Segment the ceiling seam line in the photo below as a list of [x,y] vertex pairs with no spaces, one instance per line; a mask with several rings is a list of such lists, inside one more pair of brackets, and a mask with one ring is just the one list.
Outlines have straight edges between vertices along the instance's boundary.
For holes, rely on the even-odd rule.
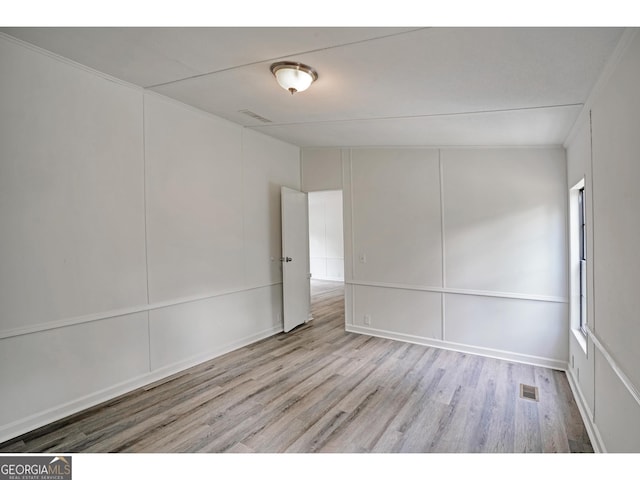
[[398,116],[384,117],[362,118],[341,119],[333,120],[325,120],[305,122],[279,123],[273,122],[269,124],[254,125],[248,127],[270,127],[283,126],[306,125],[329,123],[342,123],[370,121],[389,120],[417,119],[422,118],[449,117],[471,115],[478,115],[496,113],[506,113],[524,111],[538,110],[559,108],[572,107],[583,107],[584,103],[574,103],[572,104],[562,104],[545,106],[531,107],[524,107],[511,109],[491,110],[485,110],[466,112],[444,113],[418,115]]
[[325,47],[299,52],[292,53],[239,65],[209,72],[202,73],[187,77],[142,87],[145,89],[153,89],[202,77],[216,74],[268,62],[272,62],[280,59],[300,55],[304,55],[339,48],[355,45],[372,41],[379,40],[396,36],[409,34],[419,31],[428,29],[433,27],[422,27],[407,31],[361,40]]

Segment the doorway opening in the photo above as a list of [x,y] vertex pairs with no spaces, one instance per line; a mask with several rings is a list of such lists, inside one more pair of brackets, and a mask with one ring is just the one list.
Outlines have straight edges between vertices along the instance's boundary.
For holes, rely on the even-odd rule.
[[336,307],[340,308],[344,313],[344,249],[343,226],[343,199],[341,190],[333,190],[329,191],[308,192],[309,218],[309,261],[311,277],[310,286],[312,315],[315,319],[325,316],[326,300],[331,299],[332,313],[337,314]]

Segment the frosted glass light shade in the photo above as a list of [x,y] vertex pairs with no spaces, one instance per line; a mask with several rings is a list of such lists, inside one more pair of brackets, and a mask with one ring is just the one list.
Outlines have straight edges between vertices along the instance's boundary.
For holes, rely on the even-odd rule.
[[300,70],[288,68],[284,68],[275,72],[275,75],[278,82],[285,90],[293,89],[298,92],[306,90],[311,84],[313,80],[312,76],[305,72]]
[[303,64],[291,62],[279,62],[271,65],[271,70],[280,86],[292,94],[306,90],[318,77],[317,72],[310,67]]

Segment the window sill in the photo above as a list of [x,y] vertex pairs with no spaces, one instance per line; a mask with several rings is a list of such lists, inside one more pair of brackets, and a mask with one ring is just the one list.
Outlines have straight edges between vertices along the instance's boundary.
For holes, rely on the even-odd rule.
[[586,357],[587,353],[587,338],[585,334],[579,329],[572,329],[572,332],[577,342],[580,346]]

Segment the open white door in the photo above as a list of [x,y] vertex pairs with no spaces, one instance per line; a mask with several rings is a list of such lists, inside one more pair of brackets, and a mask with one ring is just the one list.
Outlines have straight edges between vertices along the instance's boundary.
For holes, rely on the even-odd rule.
[[308,205],[307,194],[285,187],[281,187],[282,233],[283,308],[284,331],[288,332],[297,326],[304,323],[309,319],[310,307],[310,289],[308,247]]

